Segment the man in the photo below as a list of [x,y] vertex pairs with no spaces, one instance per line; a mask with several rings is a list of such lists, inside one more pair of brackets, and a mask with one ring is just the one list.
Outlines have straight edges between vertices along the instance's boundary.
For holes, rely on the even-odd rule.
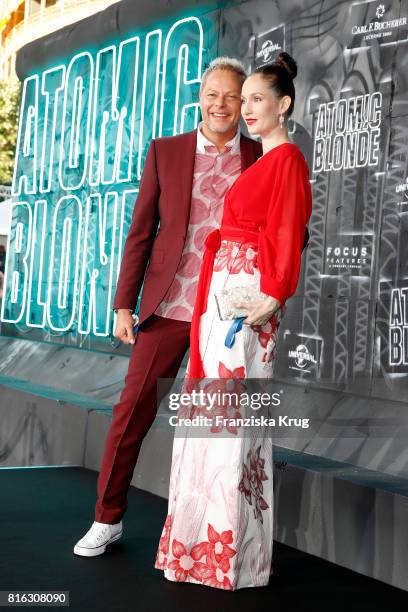
[[[118,403],[113,408],[113,418],[107,436],[98,483],[98,497],[95,509],[95,520],[90,530],[74,547],[74,553],[83,556],[96,556],[105,552],[106,546],[122,535],[122,519],[127,507],[127,494],[143,439],[154,421],[157,411],[156,383],[158,378],[174,378],[189,347],[189,333],[204,242],[207,235],[221,223],[224,193],[241,173],[263,154],[260,144],[240,134],[238,127],[241,105],[241,88],[246,76],[242,63],[229,58],[216,58],[203,74],[199,99],[203,121],[196,130],[176,136],[152,140],[147,155],[131,225],[126,241],[113,308],[117,313],[115,336],[133,347],[123,390]],[[144,279],[139,317],[139,330],[135,340],[132,314]]]

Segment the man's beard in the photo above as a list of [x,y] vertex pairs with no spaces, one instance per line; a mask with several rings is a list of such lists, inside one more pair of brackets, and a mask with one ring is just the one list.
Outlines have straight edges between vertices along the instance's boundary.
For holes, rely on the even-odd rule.
[[[213,125],[211,119],[207,120],[203,120],[203,122],[208,129],[215,133],[223,133],[231,131],[234,127],[233,123],[230,123],[224,127]],[[238,126],[235,126],[236,130]]]

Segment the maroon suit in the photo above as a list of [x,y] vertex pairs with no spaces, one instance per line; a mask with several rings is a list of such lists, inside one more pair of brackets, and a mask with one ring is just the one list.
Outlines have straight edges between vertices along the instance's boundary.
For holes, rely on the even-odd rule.
[[[182,254],[188,230],[197,138],[197,130],[176,136],[152,140],[147,154],[131,225],[127,236],[113,308],[134,308],[144,280],[139,317],[139,329],[132,351],[124,386],[118,403],[114,406],[112,422],[107,436],[98,485],[98,498],[95,509],[95,521],[112,524],[120,521],[127,507],[127,493],[143,439],[153,422],[157,412],[156,382],[158,378],[174,378],[189,347],[190,323],[157,316],[154,312],[163,299],[175,276]],[[245,170],[262,155],[262,146],[241,134],[241,171]]]

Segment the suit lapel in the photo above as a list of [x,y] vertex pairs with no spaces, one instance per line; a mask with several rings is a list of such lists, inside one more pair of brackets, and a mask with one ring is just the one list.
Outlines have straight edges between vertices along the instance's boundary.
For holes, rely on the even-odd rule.
[[197,142],[197,129],[194,130],[185,134],[185,139],[180,149],[179,154],[178,166],[180,169],[180,173],[181,201],[180,205],[181,207],[179,219],[183,226],[183,231],[186,235],[188,229],[191,206],[191,202],[196,150]]
[[259,146],[259,151],[254,142],[247,138],[242,134],[240,139],[241,159],[241,173],[243,172],[257,160],[262,154],[262,149],[260,144]]

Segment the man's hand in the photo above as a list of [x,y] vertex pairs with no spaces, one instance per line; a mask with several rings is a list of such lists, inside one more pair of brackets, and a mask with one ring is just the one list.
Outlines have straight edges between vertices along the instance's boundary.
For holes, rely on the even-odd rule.
[[115,329],[114,336],[126,344],[134,344],[135,340],[135,337],[133,329],[135,322],[129,309],[118,309]]
[[271,296],[269,296],[263,300],[254,302],[250,304],[243,302],[238,302],[234,304],[235,307],[245,309],[248,314],[247,318],[243,322],[245,325],[263,325],[267,323],[274,313],[278,310],[281,305],[279,301]]

